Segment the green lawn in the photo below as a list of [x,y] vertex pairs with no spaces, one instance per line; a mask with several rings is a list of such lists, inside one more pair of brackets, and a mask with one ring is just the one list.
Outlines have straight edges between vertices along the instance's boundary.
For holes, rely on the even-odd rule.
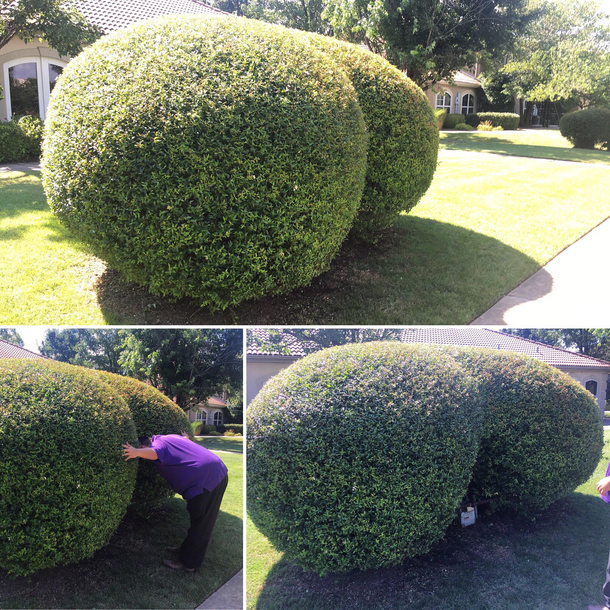
[[461,150],[553,159],[605,164],[610,164],[610,151],[576,149],[556,130],[529,129],[528,130],[501,132],[441,132],[440,144],[442,149],[451,150]]
[[213,444],[204,439],[198,443],[215,450],[220,450],[218,454],[229,468],[229,482],[203,565],[195,574],[176,572],[162,566],[162,558],[172,558],[164,547],[180,544],[190,524],[185,501],[179,496],[169,499],[148,523],[127,515],[108,545],[80,563],[43,570],[29,577],[10,577],[0,570],[0,608],[195,608],[242,568],[243,560],[243,453],[233,438],[223,445],[223,439],[213,439]]
[[[374,248],[349,240],[327,273],[313,280],[312,284],[288,295],[249,302],[214,315],[190,302],[172,303],[149,294],[144,288],[125,283],[63,230],[47,211],[38,177],[33,174],[0,174],[0,199],[10,193],[10,205],[0,208],[0,234],[5,237],[0,260],[0,324],[208,324],[212,325],[243,324],[293,325],[298,324],[468,324],[571,243],[610,216],[606,198],[600,194],[610,192],[610,168],[602,162],[580,163],[463,151],[486,137],[486,148],[500,153],[506,146],[500,138],[518,139],[522,133],[444,134],[437,172],[428,193],[411,213],[402,217]],[[509,146],[525,156],[536,141],[538,148],[553,152],[558,132],[523,132],[524,141]],[[562,148],[563,154],[572,159],[598,155],[610,160],[610,153]],[[446,150],[448,141],[461,150]]]
[[585,610],[589,604],[604,602],[601,595],[610,544],[610,507],[601,500],[595,489],[596,482],[604,476],[610,455],[610,432],[606,430],[604,454],[596,471],[588,481],[567,498],[556,503],[536,522],[527,522],[498,514],[484,516],[473,526],[462,528],[457,524],[451,527],[444,541],[436,544],[431,552],[395,568],[374,570],[324,578],[305,572],[283,558],[247,520],[247,609],[252,610],[365,610],[371,609],[412,610],[491,610],[497,608],[516,610]]

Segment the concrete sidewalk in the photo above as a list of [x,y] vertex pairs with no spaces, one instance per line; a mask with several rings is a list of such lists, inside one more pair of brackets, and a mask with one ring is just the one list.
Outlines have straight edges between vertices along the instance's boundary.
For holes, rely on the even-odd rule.
[[19,171],[41,171],[40,161],[31,161],[33,162],[16,163],[0,165],[0,172]]
[[195,610],[243,610],[243,569],[216,591],[200,605]]
[[610,218],[599,225],[559,254],[546,265],[503,298],[486,312],[473,321],[471,325],[506,325],[514,327],[562,327],[566,328],[607,327],[610,321],[610,285],[605,276],[605,267],[610,251]]

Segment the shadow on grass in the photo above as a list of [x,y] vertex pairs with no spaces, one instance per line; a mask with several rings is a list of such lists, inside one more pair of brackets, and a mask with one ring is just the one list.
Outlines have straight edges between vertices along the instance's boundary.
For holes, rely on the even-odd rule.
[[441,140],[441,149],[490,153],[506,155],[558,160],[589,163],[610,164],[610,152],[599,150],[589,150],[548,146],[539,146],[521,142],[516,143],[508,137],[485,135],[481,134],[455,133],[444,132],[444,136]]
[[215,437],[212,436],[208,437],[197,437],[196,442],[202,446],[210,450],[223,451],[239,454],[243,454],[243,446],[244,442],[243,437]]
[[514,610],[548,609],[581,610],[594,603],[602,603],[601,593],[610,543],[610,508],[597,497],[576,493],[556,503],[535,522],[528,522],[502,514],[485,515],[473,526],[462,528],[456,524],[451,526],[444,541],[436,544],[428,554],[408,560],[398,567],[322,577],[304,571],[285,559],[280,560],[269,573],[255,606],[256,610],[360,610],[370,609],[449,610],[507,608]]
[[[329,271],[314,279],[308,287],[300,288],[286,295],[246,302],[221,312],[213,313],[191,301],[183,300],[173,303],[163,298],[150,295],[145,288],[123,281],[117,272],[108,269],[97,283],[98,300],[105,318],[111,324],[206,324],[215,325],[238,324],[292,325],[299,324],[468,324],[541,267],[536,261],[496,239],[453,225],[411,215],[401,217],[392,229],[387,231],[378,245],[369,247],[351,238],[345,243]],[[552,288],[550,275],[547,293]]]
[[0,608],[195,608],[242,568],[242,520],[221,510],[217,521],[203,566],[193,574],[168,569],[162,565],[162,558],[173,558],[164,547],[180,544],[190,524],[184,500],[174,497],[166,502],[161,509],[145,522],[128,514],[107,546],[97,551],[92,558],[74,564],[46,569],[27,577],[12,577],[0,570]]

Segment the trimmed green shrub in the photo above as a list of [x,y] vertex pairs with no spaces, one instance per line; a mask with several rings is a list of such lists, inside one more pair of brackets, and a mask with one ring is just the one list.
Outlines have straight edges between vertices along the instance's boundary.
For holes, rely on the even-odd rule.
[[443,128],[445,119],[447,112],[443,109],[435,109],[434,112],[435,119],[437,123],[437,126],[439,130]]
[[518,114],[512,113],[490,112],[483,112],[479,113],[474,113],[466,116],[466,123],[476,128],[483,122],[490,122],[492,127],[502,127],[503,130],[515,130],[519,127],[520,118]]
[[135,485],[137,464],[122,457],[122,444],[138,442],[130,412],[120,394],[83,368],[45,360],[0,359],[0,513],[0,567],[14,574],[26,575],[47,567],[75,562],[90,556],[109,541],[125,513]]
[[380,237],[379,232],[395,223],[401,212],[408,212],[417,204],[430,185],[436,168],[439,140],[439,136],[433,111],[423,91],[400,71],[383,58],[356,45],[327,36],[307,33],[302,35],[309,39],[314,47],[327,53],[347,75],[356,90],[369,135],[366,180],[360,208],[352,230],[360,239],[375,243]]
[[468,131],[473,131],[474,129],[475,128],[465,123],[460,123],[455,126],[456,131],[457,130]]
[[603,443],[603,431],[598,407],[591,394],[567,375],[540,361],[518,354],[479,349],[453,350],[454,357],[480,380],[484,413],[484,420],[479,452],[474,468],[471,489],[478,497],[497,497],[496,508],[504,507],[527,518],[534,518],[557,500],[569,494],[591,476],[600,460]]
[[301,359],[268,381],[247,410],[248,503],[250,515],[258,528],[288,558],[320,574],[395,565],[407,557],[425,552],[444,535],[467,488],[477,451],[479,404],[476,383],[455,360],[438,349],[392,342],[343,345],[321,351]]
[[39,118],[31,116],[24,116],[18,119],[18,125],[25,137],[27,144],[27,152],[28,158],[38,158],[41,153],[41,146],[44,128],[44,123]]
[[465,119],[465,115],[461,114],[446,114],[444,122],[444,129],[455,129],[458,124],[463,123]]
[[[169,398],[151,386],[132,378],[101,371],[95,371],[123,397],[130,410],[138,437],[169,434],[187,434],[192,441],[195,439],[185,412]],[[137,478],[130,507],[133,512],[142,517],[147,517],[167,499],[176,493],[159,474],[153,462],[147,460],[139,459]]]
[[146,285],[152,293],[176,298],[191,297],[215,309],[253,298],[288,292],[326,270],[352,226],[361,198],[366,170],[367,133],[354,88],[328,57],[285,28],[237,17],[191,16],[159,18],[141,22],[101,38],[68,64],[55,88],[48,111],[43,149],[43,183],[52,212],[71,230],[127,279]]
[[577,148],[585,148],[590,149],[598,145],[603,148],[610,149],[610,109],[591,108],[566,114],[559,120],[559,127],[561,134]]
[[237,434],[242,435],[243,433],[243,424],[224,424],[224,426],[227,431],[231,431]]
[[219,432],[215,430],[214,430],[207,433],[207,436],[223,436],[222,433]]
[[492,131],[495,129],[492,125],[490,121],[486,121],[479,123],[479,124],[476,129],[483,132],[486,131]]
[[40,155],[40,148],[42,136],[42,131],[43,123],[37,118],[29,116],[7,122],[0,122],[0,163],[11,163],[36,158]]

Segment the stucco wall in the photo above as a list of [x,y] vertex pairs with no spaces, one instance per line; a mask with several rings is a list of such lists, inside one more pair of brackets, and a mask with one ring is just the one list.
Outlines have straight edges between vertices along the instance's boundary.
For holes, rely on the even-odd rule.
[[583,369],[563,367],[557,367],[561,370],[567,373],[581,385],[585,387],[587,381],[593,380],[597,382],[597,395],[596,397],[602,418],[603,420],[606,400],[606,393],[608,378],[608,372],[603,370],[591,369]]
[[281,370],[300,358],[295,357],[275,356],[247,356],[247,373],[246,404],[248,405],[256,396],[267,380],[274,376]]
[[[451,94],[452,99],[451,114],[457,114],[461,113],[461,107],[463,96],[466,94],[472,94],[474,98],[474,112],[477,112],[476,99],[476,89],[469,87],[457,85],[454,86],[442,84],[437,85],[438,93],[429,89],[425,91],[425,93],[433,109],[436,109],[436,100],[437,94],[441,92],[447,92]],[[460,94],[459,110],[456,111],[455,102],[457,92]]]

